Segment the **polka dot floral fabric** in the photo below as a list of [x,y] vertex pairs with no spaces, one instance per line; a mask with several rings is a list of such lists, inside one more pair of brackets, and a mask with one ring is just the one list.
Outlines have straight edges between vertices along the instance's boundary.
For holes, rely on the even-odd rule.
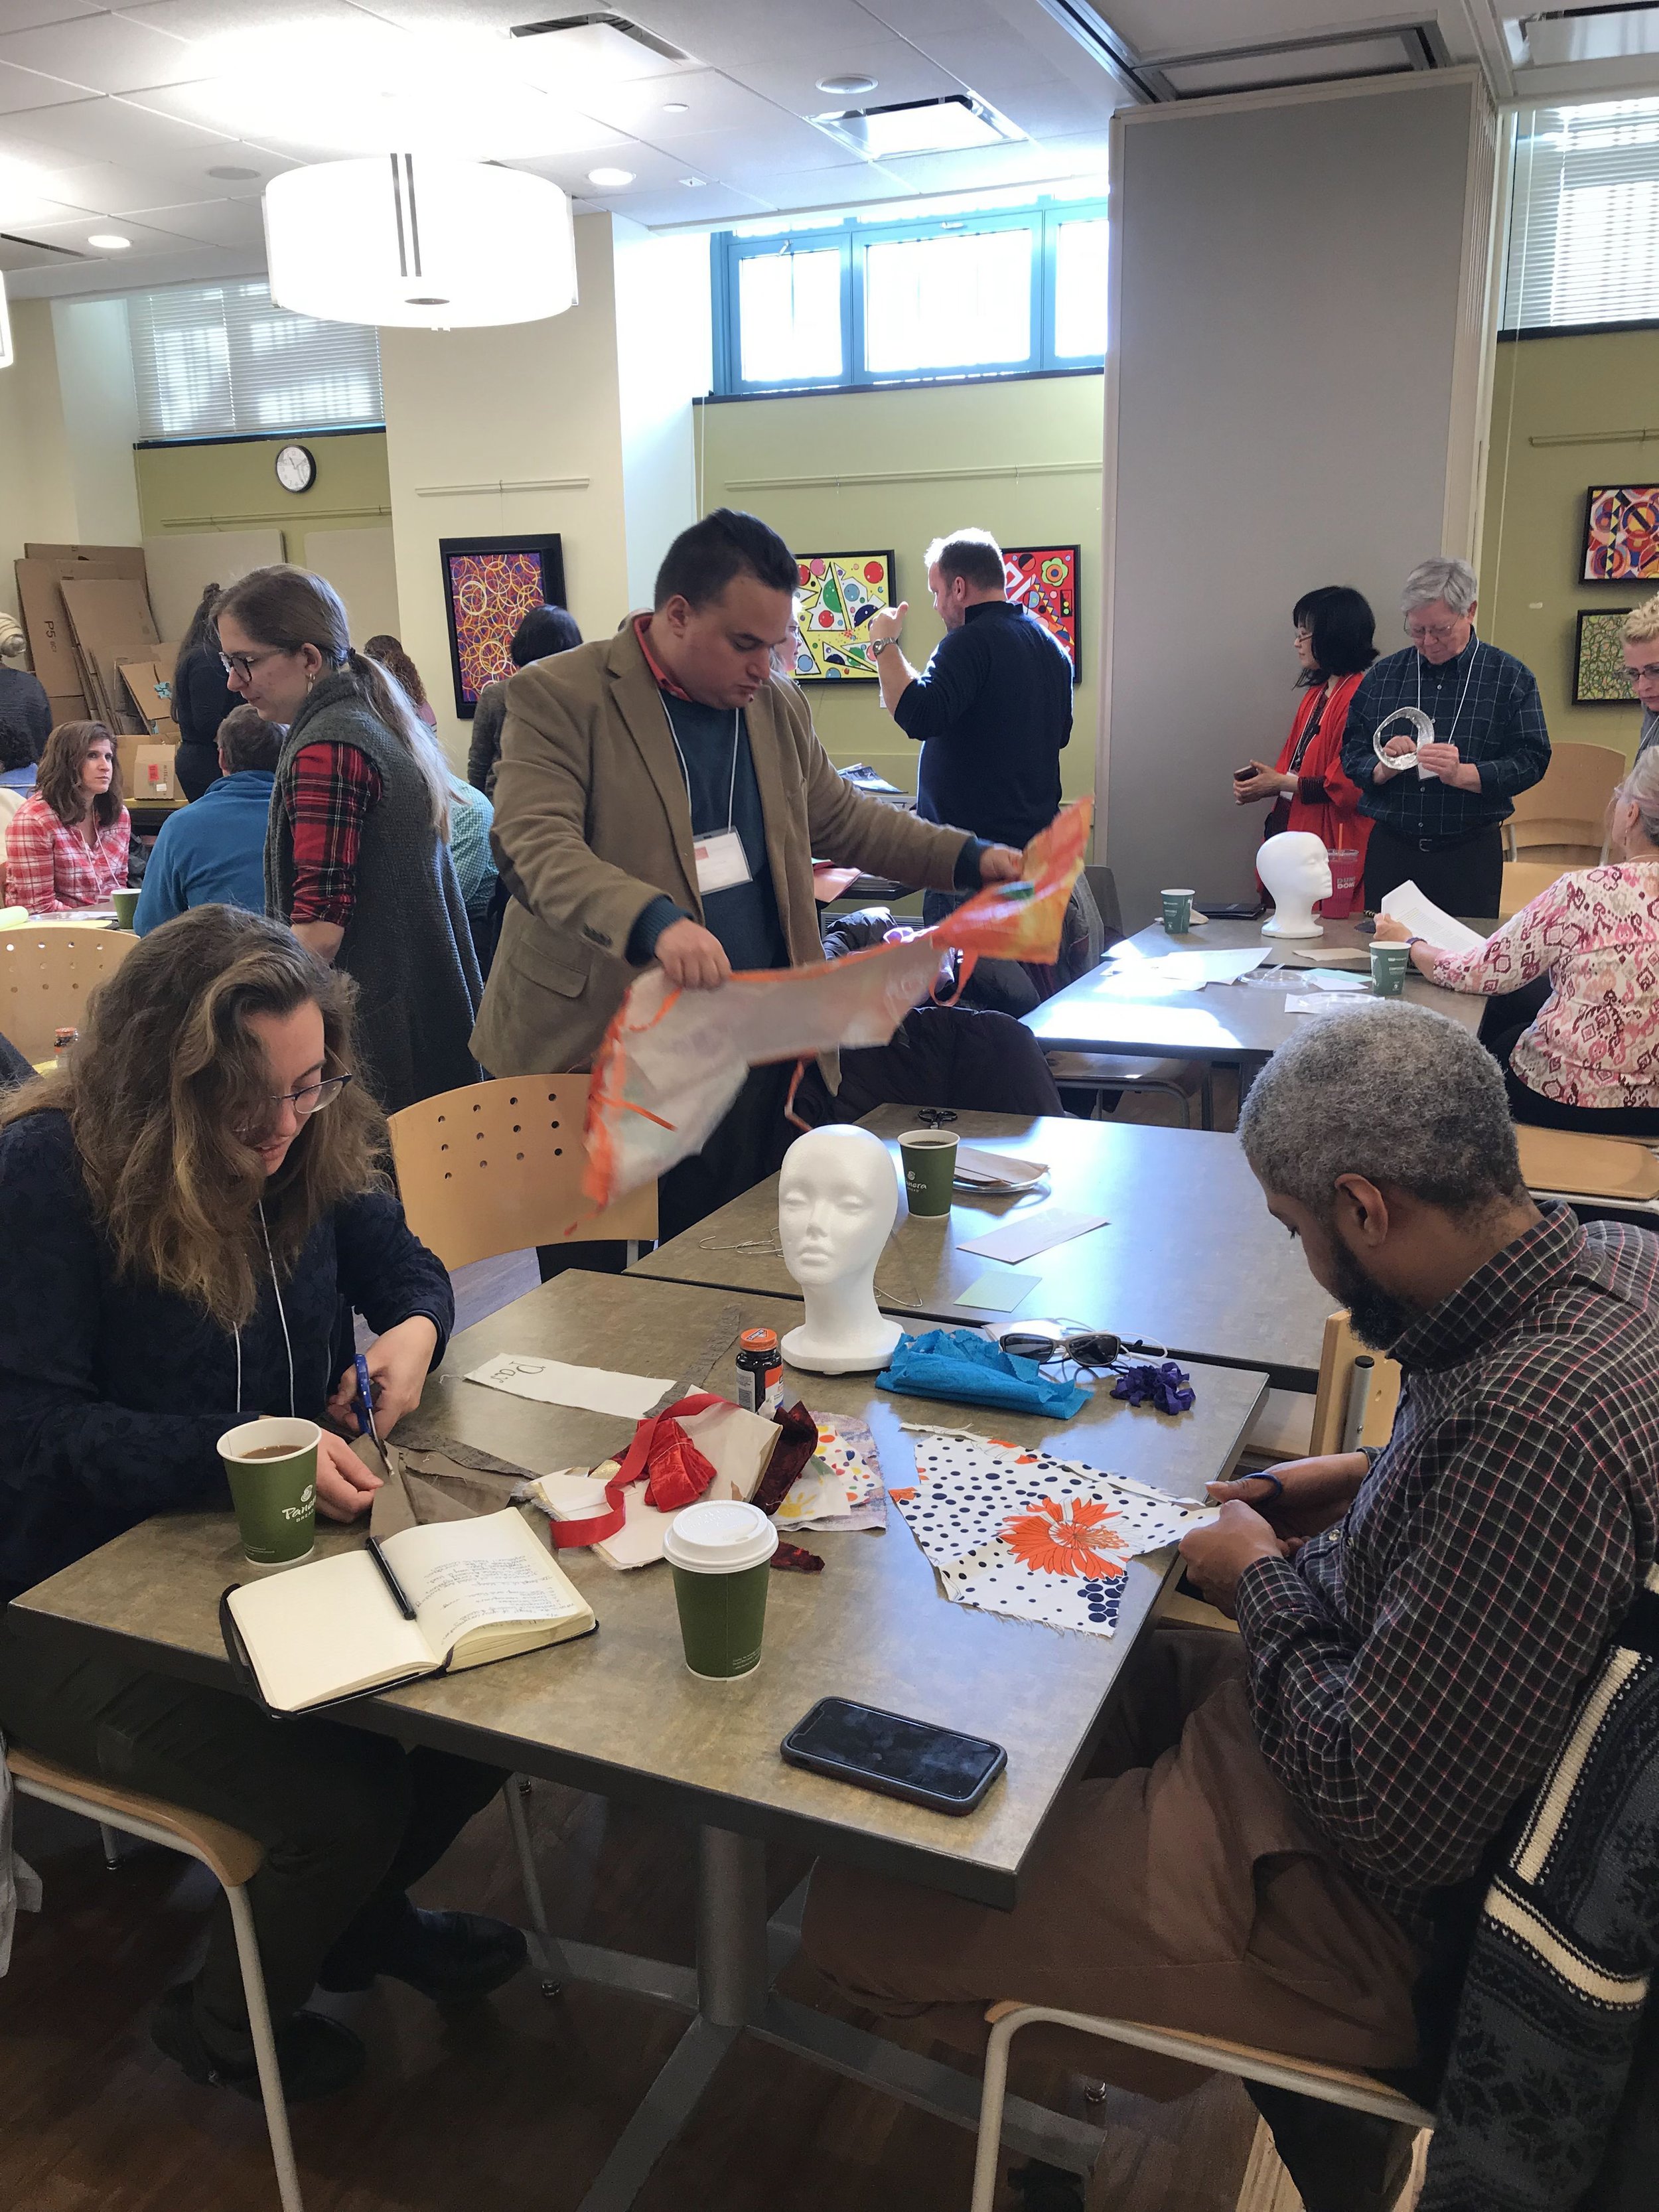
[[1214,1510],[1179,1506],[1150,1487],[1006,1441],[963,1431],[913,1429],[917,1480],[889,1490],[939,1576],[947,1598],[984,1610],[1096,1635],[1113,1633],[1131,1556],[1160,1549],[1215,1517]]

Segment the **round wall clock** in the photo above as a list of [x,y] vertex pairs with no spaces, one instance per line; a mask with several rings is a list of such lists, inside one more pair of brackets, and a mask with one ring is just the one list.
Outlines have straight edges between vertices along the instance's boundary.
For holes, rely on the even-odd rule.
[[301,494],[311,489],[316,479],[317,464],[313,453],[301,444],[292,443],[283,447],[276,455],[275,470],[279,484],[289,493]]

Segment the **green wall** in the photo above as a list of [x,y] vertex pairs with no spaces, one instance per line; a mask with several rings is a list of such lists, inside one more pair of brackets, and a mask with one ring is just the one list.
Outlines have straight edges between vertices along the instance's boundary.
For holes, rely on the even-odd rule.
[[[1061,762],[1066,796],[1093,793],[1098,696],[1103,376],[1085,375],[794,396],[700,405],[695,411],[701,511],[728,504],[760,514],[799,552],[894,550],[896,592],[910,605],[902,642],[908,659],[920,668],[942,632],[928,595],[921,554],[932,538],[967,524],[988,528],[1005,544],[1079,544],[1081,679],[1077,689],[1073,739]],[[902,788],[915,791],[916,750],[882,710],[876,685],[807,686],[817,732],[838,765],[867,760]]]
[[284,491],[275,478],[275,456],[291,436],[137,448],[134,453],[143,534],[274,527],[283,529],[289,561],[306,562],[305,536],[310,528],[372,528],[387,522],[391,510],[385,432],[376,431],[301,438],[317,458],[317,475],[311,490],[298,495]]
[[1659,481],[1659,330],[1508,340],[1498,346],[1481,561],[1481,632],[1527,662],[1536,676],[1553,738],[1609,745],[1633,754],[1641,718],[1637,705],[1571,705],[1577,611],[1627,609],[1648,595],[1641,586],[1595,585],[1581,582],[1587,489],[1594,485]]

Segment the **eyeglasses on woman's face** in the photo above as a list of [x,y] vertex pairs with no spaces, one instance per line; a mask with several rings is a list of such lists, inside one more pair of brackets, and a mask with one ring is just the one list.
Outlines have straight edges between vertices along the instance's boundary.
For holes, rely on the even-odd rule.
[[296,1123],[302,1125],[314,1114],[333,1103],[353,1078],[348,1074],[319,1079],[288,1093],[265,1095],[264,1116],[258,1127],[240,1126],[235,1132],[240,1141],[253,1144],[263,1142],[268,1132],[280,1127],[283,1121],[282,1108],[289,1108]]
[[230,652],[221,651],[218,656],[227,676],[240,676],[245,682],[250,678],[254,668],[264,661],[293,649],[288,648],[270,648],[253,652],[240,651]]

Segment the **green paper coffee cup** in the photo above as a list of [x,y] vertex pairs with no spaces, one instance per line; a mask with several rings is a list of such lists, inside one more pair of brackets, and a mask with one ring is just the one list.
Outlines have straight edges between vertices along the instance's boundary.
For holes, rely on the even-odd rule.
[[937,1217],[947,1215],[951,1210],[958,1142],[956,1133],[918,1127],[902,1133],[899,1139],[903,1178],[909,1213],[915,1216]]
[[320,1432],[316,1424],[299,1419],[265,1417],[245,1424],[221,1436],[217,1447],[229,1482],[246,1559],[253,1565],[288,1565],[307,1558],[314,1547],[317,1466]]
[[1186,934],[1190,930],[1193,902],[1195,893],[1192,889],[1166,889],[1161,892],[1163,927],[1169,934]]
[[732,1680],[753,1672],[761,1661],[770,1560],[779,1541],[773,1524],[757,1507],[742,1502],[704,1500],[680,1510],[664,1535],[665,1553],[672,1567],[686,1667],[693,1674],[709,1680]]
[[1410,963],[1410,946],[1404,943],[1374,943],[1370,947],[1370,961],[1373,994],[1381,997],[1398,998],[1402,995],[1404,984]]
[[141,893],[137,888],[115,889],[111,895],[118,927],[124,931],[132,929]]

